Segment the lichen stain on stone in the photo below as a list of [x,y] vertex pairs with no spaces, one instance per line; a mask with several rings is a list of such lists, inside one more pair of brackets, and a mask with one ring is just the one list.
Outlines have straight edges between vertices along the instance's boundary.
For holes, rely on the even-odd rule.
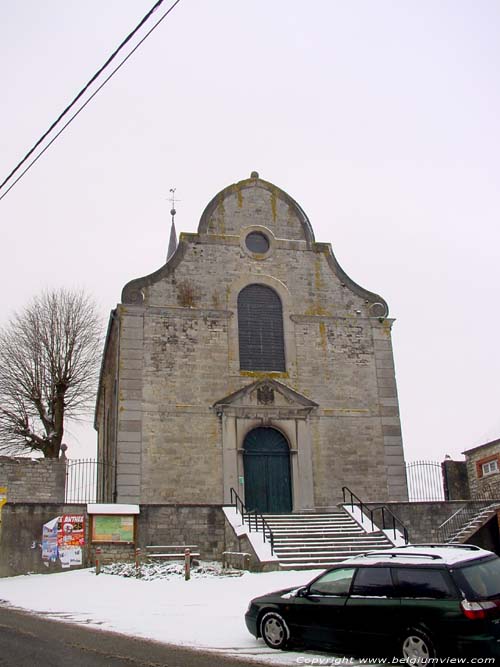
[[320,322],[319,325],[320,341],[322,349],[326,352],[327,348],[327,344],[326,327],[324,322]]
[[271,377],[288,378],[289,376],[288,372],[276,371],[252,371],[240,370],[240,376],[255,378],[259,379],[263,379]]
[[271,193],[271,209],[273,222],[276,222],[277,216],[277,197],[276,190],[272,188]]
[[244,207],[243,206],[243,197],[242,190],[240,184],[236,184],[236,189],[238,206],[240,208]]
[[218,205],[214,212],[213,217],[215,225],[215,231],[220,234],[224,235],[226,233],[225,222],[225,200],[223,195],[220,195]]
[[184,307],[194,307],[198,296],[196,288],[187,280],[186,280],[178,284],[177,291],[177,298],[178,304]]
[[381,323],[384,334],[390,339],[392,327],[392,322],[387,319],[384,319]]
[[324,282],[322,278],[321,265],[321,258],[317,257],[314,262],[314,283],[315,289],[320,289],[324,288]]
[[305,311],[305,315],[312,316],[330,316],[332,315],[331,311],[328,310],[323,307],[319,304],[313,304]]
[[215,291],[212,295],[212,305],[215,310],[219,309],[220,305],[220,298],[218,293],[216,292]]

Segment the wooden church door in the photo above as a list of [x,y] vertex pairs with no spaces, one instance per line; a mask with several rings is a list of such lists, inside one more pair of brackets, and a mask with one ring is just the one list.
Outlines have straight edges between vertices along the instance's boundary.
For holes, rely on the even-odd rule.
[[272,428],[258,427],[247,434],[244,443],[244,469],[245,491],[245,504],[248,510],[257,510],[262,513],[286,513],[292,511],[292,502],[289,446],[284,436],[278,431]]

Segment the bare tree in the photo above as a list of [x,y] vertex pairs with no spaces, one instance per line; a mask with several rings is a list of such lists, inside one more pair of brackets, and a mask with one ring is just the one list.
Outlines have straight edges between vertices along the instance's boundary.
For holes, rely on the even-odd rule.
[[90,411],[95,396],[101,353],[101,322],[95,302],[82,292],[61,289],[45,292],[38,296],[21,312],[15,314],[7,325],[0,330],[0,451],[11,454],[39,450],[48,458],[58,458],[64,432],[65,419],[75,419]]

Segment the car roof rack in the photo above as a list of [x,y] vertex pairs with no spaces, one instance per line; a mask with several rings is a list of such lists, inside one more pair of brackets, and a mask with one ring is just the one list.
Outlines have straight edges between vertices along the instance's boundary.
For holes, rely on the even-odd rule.
[[362,557],[395,558],[393,557],[403,556],[406,558],[427,558],[430,560],[441,560],[442,556],[435,554],[431,554],[419,552],[412,553],[400,551],[387,552],[381,551],[375,551],[362,554]]
[[450,543],[418,543],[402,545],[398,546],[398,549],[403,549],[411,547],[428,548],[452,548],[468,550],[473,551],[480,551],[483,549],[477,545],[469,544],[452,542]]

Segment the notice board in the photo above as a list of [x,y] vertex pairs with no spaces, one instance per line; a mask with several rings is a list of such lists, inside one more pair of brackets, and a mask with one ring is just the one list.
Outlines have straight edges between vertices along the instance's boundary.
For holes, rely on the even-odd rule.
[[135,539],[135,517],[132,515],[121,515],[115,514],[113,515],[94,515],[92,518],[92,542],[99,542],[128,543],[133,543]]

